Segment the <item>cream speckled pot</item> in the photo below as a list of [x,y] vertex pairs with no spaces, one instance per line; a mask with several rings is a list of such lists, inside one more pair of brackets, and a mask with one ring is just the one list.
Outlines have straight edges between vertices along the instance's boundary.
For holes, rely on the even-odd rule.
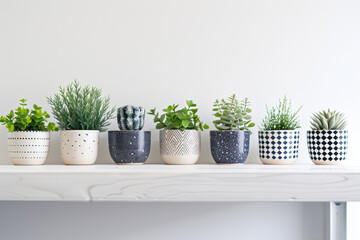
[[62,130],[60,132],[61,150],[61,154],[63,162],[67,165],[89,165],[94,164],[97,158],[98,153],[99,135],[99,130]]
[[163,160],[166,164],[183,165],[195,164],[198,160],[200,155],[201,137],[200,131],[192,130],[183,130],[185,131],[177,130],[160,130],[160,148],[161,156]]
[[18,165],[42,165],[46,160],[48,155],[49,149],[50,137],[50,133],[46,131],[16,131],[8,133],[8,149],[10,160],[13,164]]

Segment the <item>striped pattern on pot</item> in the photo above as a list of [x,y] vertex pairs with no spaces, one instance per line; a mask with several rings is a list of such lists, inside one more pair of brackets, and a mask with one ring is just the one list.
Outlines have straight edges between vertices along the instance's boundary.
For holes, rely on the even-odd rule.
[[195,155],[200,153],[200,131],[192,130],[183,130],[185,131],[177,130],[160,130],[160,148],[161,154],[168,155]]

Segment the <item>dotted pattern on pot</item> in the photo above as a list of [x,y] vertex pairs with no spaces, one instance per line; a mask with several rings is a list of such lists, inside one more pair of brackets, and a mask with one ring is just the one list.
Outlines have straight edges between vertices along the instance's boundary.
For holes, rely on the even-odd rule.
[[250,131],[211,131],[210,134],[211,153],[216,163],[227,164],[231,164],[244,163],[248,155],[249,151]]
[[108,131],[109,148],[110,154],[112,158],[116,163],[121,164],[141,163],[145,163],[148,157],[150,152],[151,140],[151,131]]
[[280,131],[259,131],[259,154],[261,159],[278,160],[283,160],[296,159],[298,158],[299,140],[299,131],[290,131],[282,130]]
[[49,150],[50,138],[50,132],[34,131],[17,131],[13,132],[8,132],[8,151],[11,162],[15,164],[42,164],[46,161],[48,154]]
[[99,132],[97,131],[77,130],[73,130],[67,131],[65,130],[60,132],[60,136],[61,152],[62,158],[65,164],[93,164],[97,157],[98,152],[99,136]]
[[316,161],[341,161],[346,160],[347,153],[348,147],[348,131],[344,130],[313,130],[311,131],[307,131],[307,139],[308,149],[310,156],[311,160]]

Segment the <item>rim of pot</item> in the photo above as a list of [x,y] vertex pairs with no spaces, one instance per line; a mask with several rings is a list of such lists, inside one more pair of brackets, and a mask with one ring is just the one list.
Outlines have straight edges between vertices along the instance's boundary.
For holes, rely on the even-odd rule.
[[101,132],[98,130],[59,130],[61,131],[72,132],[76,132],[83,131],[86,132],[84,131],[89,132]]
[[307,130],[308,132],[313,131],[328,131],[326,132],[332,131],[330,132],[335,131],[349,131],[347,129],[341,130],[316,130],[310,129],[312,130]]
[[107,132],[111,133],[109,132],[113,133],[113,132],[117,133],[122,132],[122,133],[126,132],[130,133],[139,132],[152,132],[149,130],[111,130]]
[[248,130],[210,130],[210,132],[251,132]]
[[193,131],[197,132],[201,130],[199,129],[200,130],[190,129],[181,130],[179,129],[162,129],[159,131]]
[[295,129],[293,130],[260,130],[257,132],[265,132],[278,131],[301,131],[296,129]]
[[37,132],[42,133],[49,133],[52,131],[14,131],[10,132],[7,133],[35,133]]

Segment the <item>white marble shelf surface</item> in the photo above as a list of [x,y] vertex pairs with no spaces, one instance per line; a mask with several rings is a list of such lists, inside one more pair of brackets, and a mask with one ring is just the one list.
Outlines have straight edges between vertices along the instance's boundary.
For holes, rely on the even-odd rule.
[[0,201],[131,201],[135,202],[148,201],[268,201],[360,201],[360,166],[331,166],[299,165],[277,166],[249,164],[239,165],[228,165],[202,164],[183,166],[156,164],[134,165],[109,165],[73,166],[58,165],[26,166],[0,165]]

